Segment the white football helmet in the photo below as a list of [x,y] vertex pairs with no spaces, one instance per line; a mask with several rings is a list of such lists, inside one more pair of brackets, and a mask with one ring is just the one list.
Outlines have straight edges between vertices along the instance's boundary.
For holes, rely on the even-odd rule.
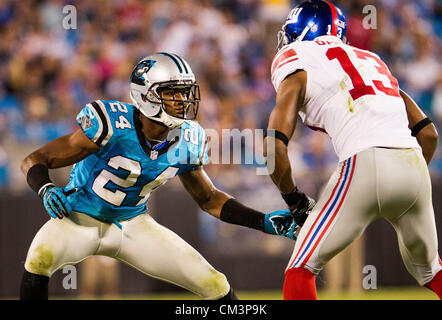
[[[130,80],[130,96],[135,106],[140,110],[142,114],[152,120],[162,123],[170,128],[175,128],[181,126],[185,120],[191,120],[195,119],[198,111],[200,96],[199,85],[195,82],[195,77],[189,65],[181,58],[177,55],[163,52],[159,52],[149,56],[145,57],[137,64],[132,72]],[[173,114],[167,113],[165,102],[168,104],[173,104],[175,111],[178,107],[178,112]],[[164,91],[168,91],[168,97],[162,97]],[[179,98],[174,97],[179,93]]]

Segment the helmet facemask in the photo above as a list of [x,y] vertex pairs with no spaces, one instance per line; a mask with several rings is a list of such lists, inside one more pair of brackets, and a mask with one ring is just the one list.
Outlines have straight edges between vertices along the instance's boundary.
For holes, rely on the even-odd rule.
[[288,44],[289,44],[289,41],[286,35],[286,24],[284,24],[281,29],[282,30],[279,30],[277,35],[278,39],[277,50],[278,51],[283,47]]
[[170,81],[153,84],[146,93],[141,95],[143,101],[159,106],[157,115],[147,116],[149,119],[163,123],[170,128],[174,128],[179,126],[186,120],[194,120],[196,117],[198,112],[200,99],[200,89],[198,84],[189,80],[185,81]]
[[199,85],[191,81],[181,81],[177,83],[172,81],[168,83],[160,83],[155,89],[160,99],[162,111],[175,118],[186,120],[193,120],[196,118],[198,111],[200,99],[200,94]]
[[284,46],[295,41],[301,41],[303,40],[305,36],[314,24],[315,23],[312,23],[307,26],[303,29],[298,29],[294,31],[288,32],[287,27],[288,29],[288,22],[286,22],[282,27],[280,31],[278,31],[278,42],[277,51],[278,51]]

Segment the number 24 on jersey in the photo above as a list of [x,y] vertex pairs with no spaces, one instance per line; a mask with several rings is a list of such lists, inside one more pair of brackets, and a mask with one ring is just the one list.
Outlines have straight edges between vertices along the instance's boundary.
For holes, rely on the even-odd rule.
[[[120,115],[118,121],[115,121],[115,126],[118,130],[119,129],[131,128],[131,125],[124,115]],[[129,111],[125,105],[118,103],[111,103],[109,104],[112,111],[113,112],[117,112],[117,109],[119,112],[126,113]]]

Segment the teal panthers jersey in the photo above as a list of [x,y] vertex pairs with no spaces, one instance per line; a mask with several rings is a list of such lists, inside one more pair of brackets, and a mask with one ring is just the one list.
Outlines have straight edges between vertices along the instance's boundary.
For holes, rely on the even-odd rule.
[[73,211],[81,212],[103,221],[119,224],[118,221],[123,221],[143,213],[147,211],[147,203],[150,193],[169,179],[184,172],[195,169],[207,162],[207,139],[204,130],[195,122],[186,120],[180,128],[170,131],[167,145],[160,149],[154,150],[150,148],[142,131],[142,125],[139,119],[140,111],[133,105],[116,101],[107,101],[97,100],[85,106],[76,118],[77,122],[86,136],[99,146],[100,150],[74,165],[71,172],[70,181],[64,190],[78,187],[79,191],[68,197]]

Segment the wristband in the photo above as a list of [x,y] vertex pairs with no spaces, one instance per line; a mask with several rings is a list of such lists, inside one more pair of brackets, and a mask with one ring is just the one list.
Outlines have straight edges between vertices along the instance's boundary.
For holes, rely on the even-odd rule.
[[259,230],[264,231],[264,219],[265,215],[260,212],[245,206],[239,202],[235,199],[231,198],[225,202],[221,210],[220,216],[220,220],[228,223],[235,224],[252,228]]
[[44,165],[42,164],[36,164],[28,170],[27,177],[27,182],[31,189],[35,191],[40,197],[42,192],[46,188],[51,185],[54,185],[49,176],[48,168]]
[[416,136],[425,126],[432,123],[432,120],[427,117],[420,121],[415,125],[411,128],[411,134],[412,136]]
[[292,192],[288,194],[281,194],[282,197],[288,206],[289,207],[298,204],[299,200],[303,197],[303,193],[299,191],[297,187],[294,188],[296,189]]
[[[275,139],[279,139],[280,140],[287,146],[289,141],[287,136],[283,133],[277,130],[273,130],[275,131],[275,136],[274,134]],[[268,131],[270,130],[265,130],[264,134],[264,138],[268,136]],[[272,136],[274,135],[269,135]]]

